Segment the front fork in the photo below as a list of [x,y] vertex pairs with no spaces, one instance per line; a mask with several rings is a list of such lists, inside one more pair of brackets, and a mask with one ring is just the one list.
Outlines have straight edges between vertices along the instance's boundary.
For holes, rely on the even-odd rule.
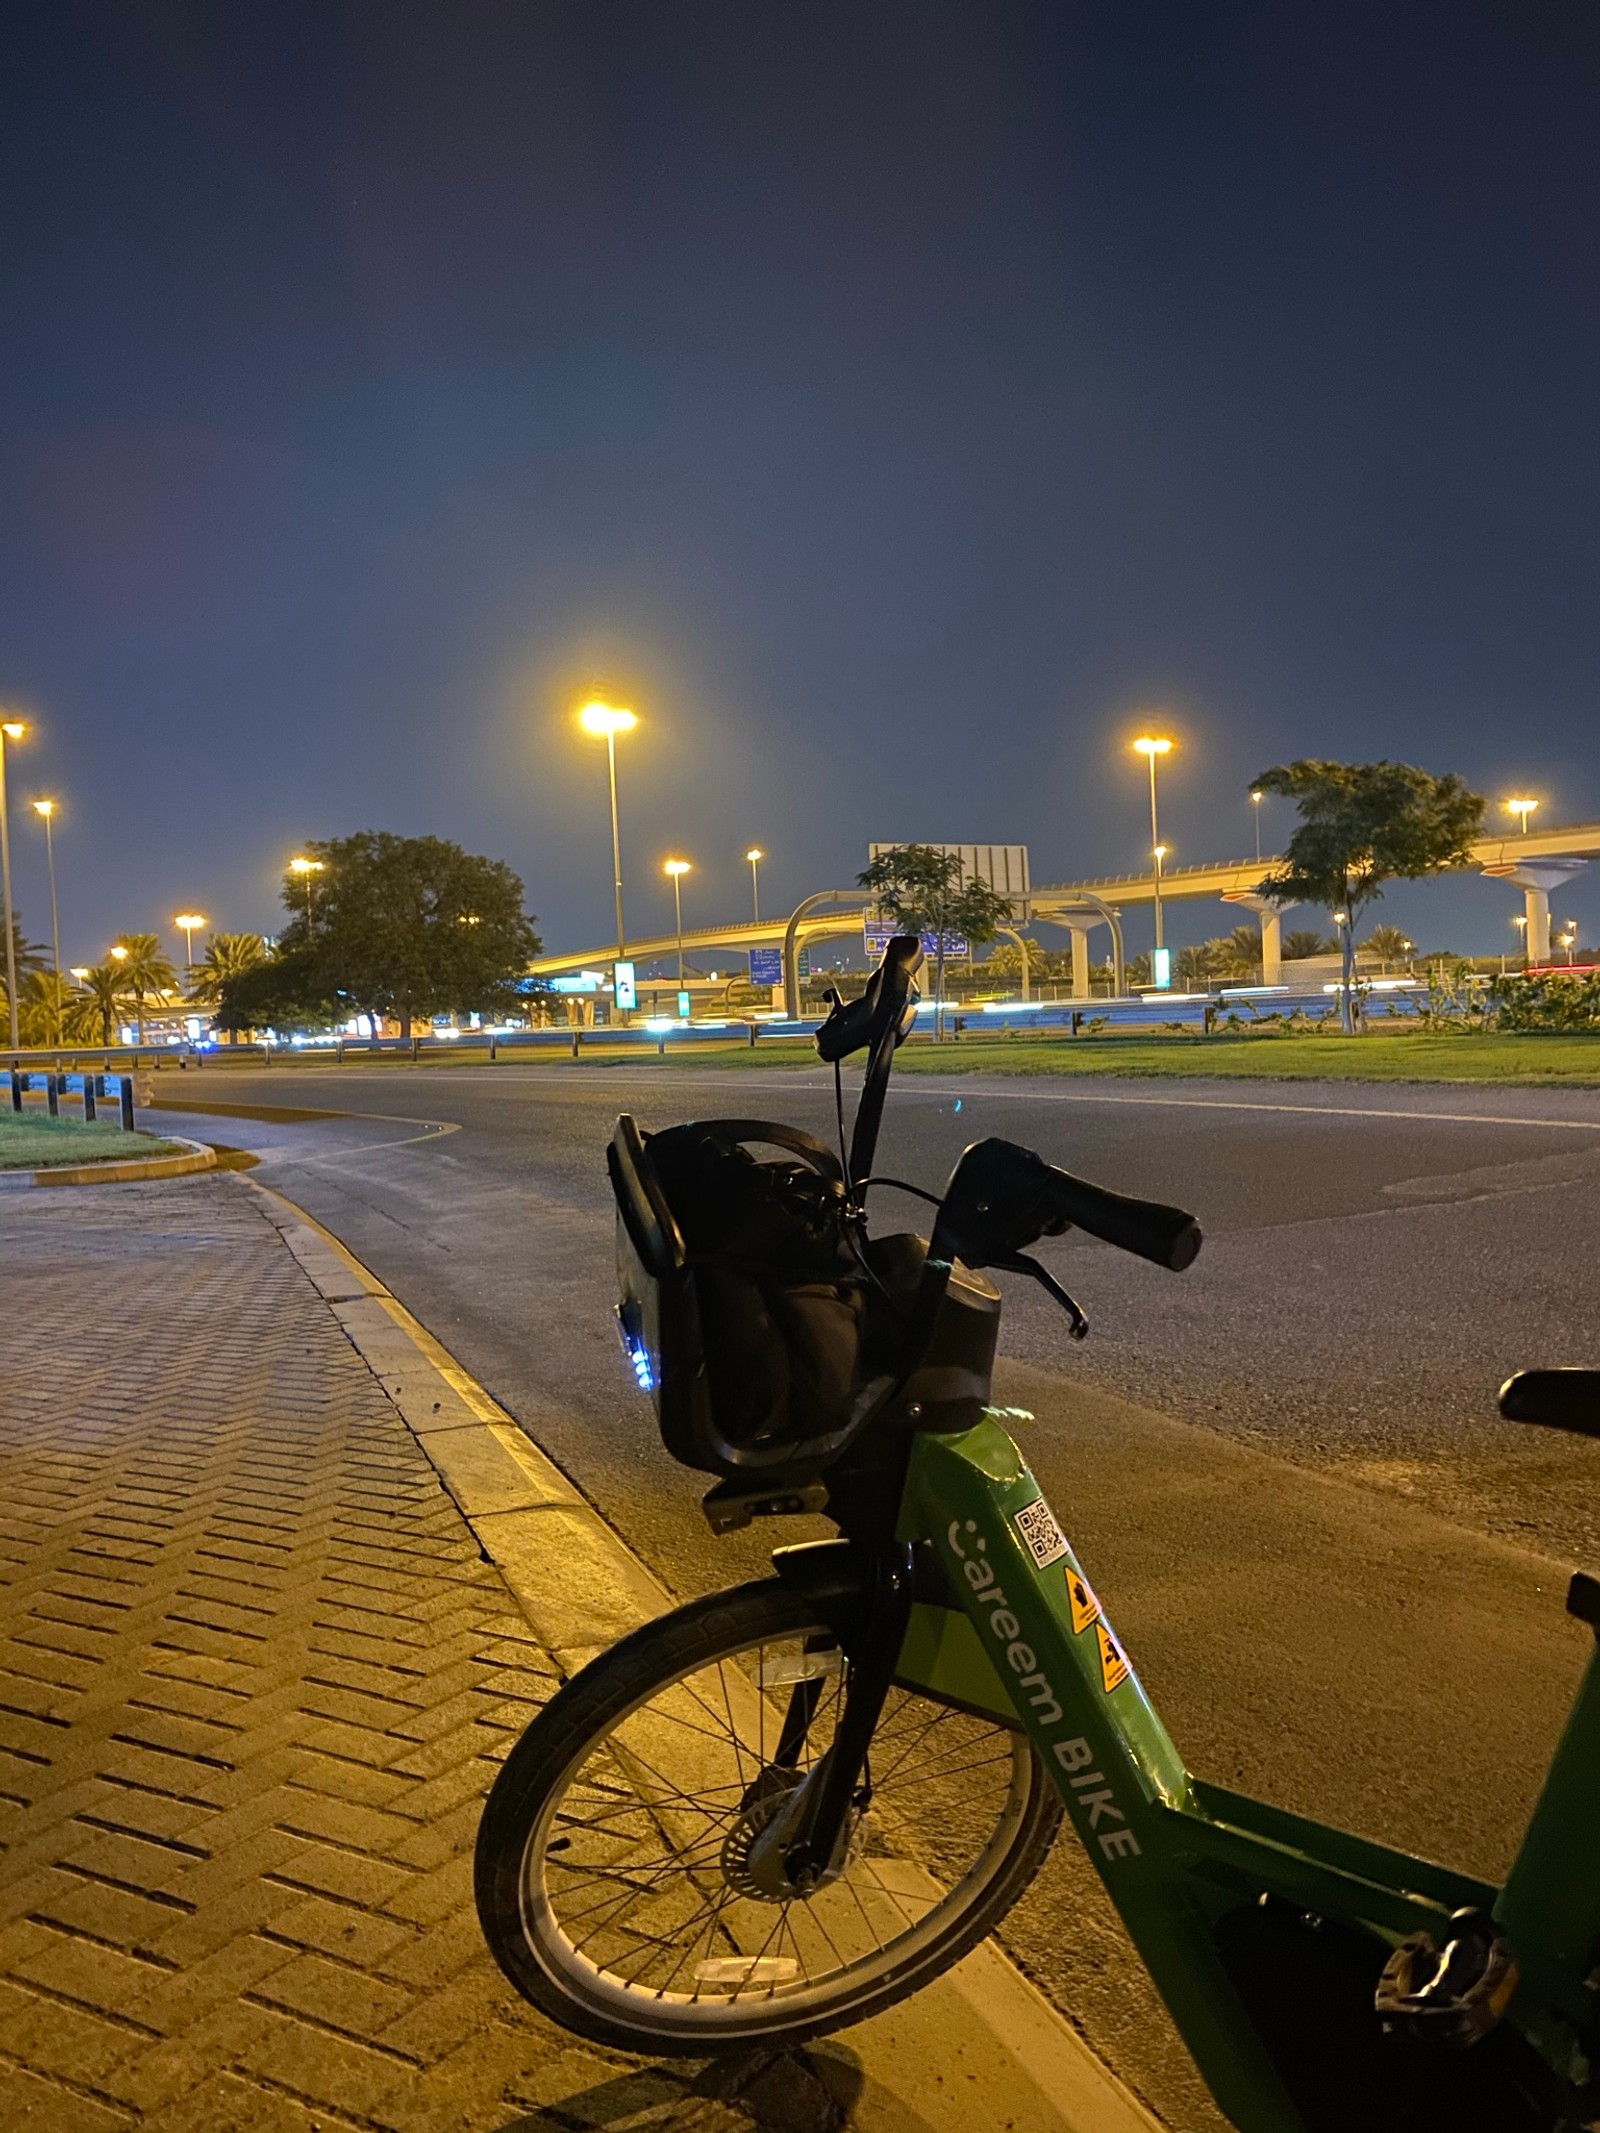
[[[803,1896],[816,1887],[843,1853],[853,1817],[861,1805],[870,1749],[904,1644],[914,1595],[913,1553],[909,1544],[895,1543],[873,1560],[870,1604],[848,1650],[849,1666],[843,1707],[829,1747],[768,1830],[757,1839],[751,1854],[755,1871],[780,1864],[783,1883]],[[775,1758],[780,1765],[795,1766],[818,1702],[817,1684],[803,1681],[794,1686]]]

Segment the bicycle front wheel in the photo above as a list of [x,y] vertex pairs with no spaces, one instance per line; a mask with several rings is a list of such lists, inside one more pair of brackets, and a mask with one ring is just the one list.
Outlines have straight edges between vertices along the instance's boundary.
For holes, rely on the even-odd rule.
[[1061,1802],[1021,1732],[893,1688],[873,1738],[859,1808],[824,1883],[802,1896],[763,1872],[758,1838],[832,1742],[850,1665],[814,1601],[773,1579],[697,1601],[633,1634],[567,1683],[512,1749],[485,1806],[475,1858],[478,1911],[492,1953],[523,1996],[567,2027],[597,2041],[649,2053],[706,2054],[780,2039],[790,2044],[861,2019],[910,1994],[961,1957],[993,1928],[1032,1877],[1059,1825]]

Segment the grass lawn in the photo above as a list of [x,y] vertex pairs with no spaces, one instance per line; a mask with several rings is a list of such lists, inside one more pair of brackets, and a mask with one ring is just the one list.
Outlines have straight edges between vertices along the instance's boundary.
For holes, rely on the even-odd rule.
[[[1051,1036],[972,1036],[937,1046],[921,1036],[899,1052],[896,1070],[905,1073],[1147,1077],[1356,1081],[1600,1087],[1600,1036],[1371,1034],[1347,1040],[1337,1035],[1201,1035],[1137,1032],[1068,1039]],[[752,1049],[745,1044],[671,1043],[665,1055],[669,1067],[721,1066],[731,1070],[812,1066],[825,1072],[807,1040],[775,1040]],[[653,1054],[619,1048],[604,1050],[598,1039],[584,1050],[583,1063],[595,1066],[656,1063]]]
[[0,1170],[69,1166],[102,1161],[152,1157],[180,1152],[172,1142],[145,1133],[125,1134],[116,1124],[99,1120],[87,1125],[82,1121],[0,1111]]

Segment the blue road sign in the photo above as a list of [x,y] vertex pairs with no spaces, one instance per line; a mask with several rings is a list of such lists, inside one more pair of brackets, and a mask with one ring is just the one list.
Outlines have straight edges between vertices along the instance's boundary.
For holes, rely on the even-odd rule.
[[[866,952],[871,956],[881,957],[891,940],[897,936],[898,929],[891,925],[868,922],[864,926],[864,941]],[[947,960],[970,955],[970,945],[965,936],[947,932],[944,936],[944,955]],[[921,944],[926,956],[933,959],[937,954],[939,942],[937,934],[928,932],[921,935]]]
[[749,978],[752,985],[775,986],[783,984],[782,951],[780,947],[754,948],[749,952]]

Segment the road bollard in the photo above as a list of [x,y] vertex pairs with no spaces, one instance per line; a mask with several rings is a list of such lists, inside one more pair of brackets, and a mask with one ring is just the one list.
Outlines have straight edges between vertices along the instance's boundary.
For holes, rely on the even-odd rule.
[[492,1033],[489,1038],[488,1053],[488,1061],[492,1064],[497,1062],[497,1039]]
[[345,1041],[342,1036],[337,1040],[336,1049],[336,1063],[340,1066],[344,1065],[345,1049]]
[[120,1123],[122,1131],[131,1132],[135,1130],[134,1107],[134,1085],[132,1074],[117,1076],[120,1111]]
[[412,1063],[415,1064],[419,1062],[421,1041],[420,1037],[413,1036],[410,1041],[410,1054]]
[[572,1033],[572,1050],[571,1055],[574,1060],[579,1059],[580,1033],[575,1027]]
[[60,1091],[60,1077],[52,1072],[45,1075],[45,1084],[48,1116],[52,1119],[58,1119],[60,1115],[59,1095]]
[[23,1096],[28,1084],[26,1076],[20,1073],[14,1064],[10,1071],[11,1109],[18,1114],[23,1110]]
[[749,1026],[748,1037],[749,1048],[756,1048],[759,1025],[752,1021]]
[[664,1059],[666,1051],[666,1035],[664,1031],[658,1034],[657,1045],[658,1057]]
[[96,1119],[96,1105],[95,1076],[85,1072],[82,1081],[84,1123],[93,1123]]

